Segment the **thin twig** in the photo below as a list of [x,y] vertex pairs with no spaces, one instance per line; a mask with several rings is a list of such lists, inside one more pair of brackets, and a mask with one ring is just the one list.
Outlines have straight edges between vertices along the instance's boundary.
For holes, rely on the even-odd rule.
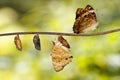
[[0,36],[4,36],[17,35],[17,34],[22,35],[36,34],[49,35],[57,35],[70,36],[95,36],[109,34],[115,32],[119,32],[120,30],[120,29],[113,29],[115,30],[110,30],[108,31],[95,33],[89,34],[85,34],[81,33],[81,34],[67,33],[55,32],[18,32],[4,33],[0,34]]

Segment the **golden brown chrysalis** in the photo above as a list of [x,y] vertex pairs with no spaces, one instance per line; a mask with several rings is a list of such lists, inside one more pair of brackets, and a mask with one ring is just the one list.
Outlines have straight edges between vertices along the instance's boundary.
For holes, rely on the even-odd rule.
[[14,39],[14,44],[15,42],[16,48],[20,51],[22,51],[22,45],[21,41],[19,37],[19,35],[16,35]]
[[58,36],[58,39],[55,41],[53,41],[52,56],[52,63],[54,68],[56,72],[60,72],[59,71],[63,70],[64,67],[72,61],[73,56],[71,55],[69,49],[71,47],[67,45],[69,45],[67,41],[68,40],[65,40],[62,36]]
[[41,50],[41,48],[40,39],[38,34],[36,34],[35,36],[34,34],[33,41],[34,45],[37,50]]

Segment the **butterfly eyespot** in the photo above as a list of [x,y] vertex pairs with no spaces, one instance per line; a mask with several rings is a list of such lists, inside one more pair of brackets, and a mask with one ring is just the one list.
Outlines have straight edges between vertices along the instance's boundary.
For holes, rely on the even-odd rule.
[[68,60],[68,58],[65,58],[65,60]]
[[73,56],[68,57],[71,58],[73,58]]

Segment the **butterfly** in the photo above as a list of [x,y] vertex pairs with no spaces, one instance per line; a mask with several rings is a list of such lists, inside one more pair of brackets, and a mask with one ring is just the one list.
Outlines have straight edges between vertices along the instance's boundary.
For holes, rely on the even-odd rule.
[[73,29],[74,33],[79,34],[79,33],[83,33],[91,30],[95,30],[99,23],[97,20],[96,15],[94,11],[93,7],[92,7],[89,5],[88,5],[84,8],[86,9],[80,8],[79,7],[76,11],[76,16],[75,21],[73,27]]
[[58,36],[58,39],[55,41],[53,41],[52,56],[52,63],[54,68],[56,72],[58,72],[62,70],[63,70],[64,67],[72,61],[73,56],[71,55],[69,50],[70,46],[67,41],[68,40],[65,40],[62,36]]

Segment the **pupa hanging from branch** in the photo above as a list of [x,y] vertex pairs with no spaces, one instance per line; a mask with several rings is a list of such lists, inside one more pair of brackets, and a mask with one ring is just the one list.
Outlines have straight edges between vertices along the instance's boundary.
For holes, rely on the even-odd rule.
[[35,34],[37,35],[34,35],[33,40],[34,45],[37,50],[41,50],[41,46],[40,41],[39,34]]
[[22,51],[22,45],[19,35],[16,35],[14,39],[14,44],[15,42],[16,48],[20,51]]

